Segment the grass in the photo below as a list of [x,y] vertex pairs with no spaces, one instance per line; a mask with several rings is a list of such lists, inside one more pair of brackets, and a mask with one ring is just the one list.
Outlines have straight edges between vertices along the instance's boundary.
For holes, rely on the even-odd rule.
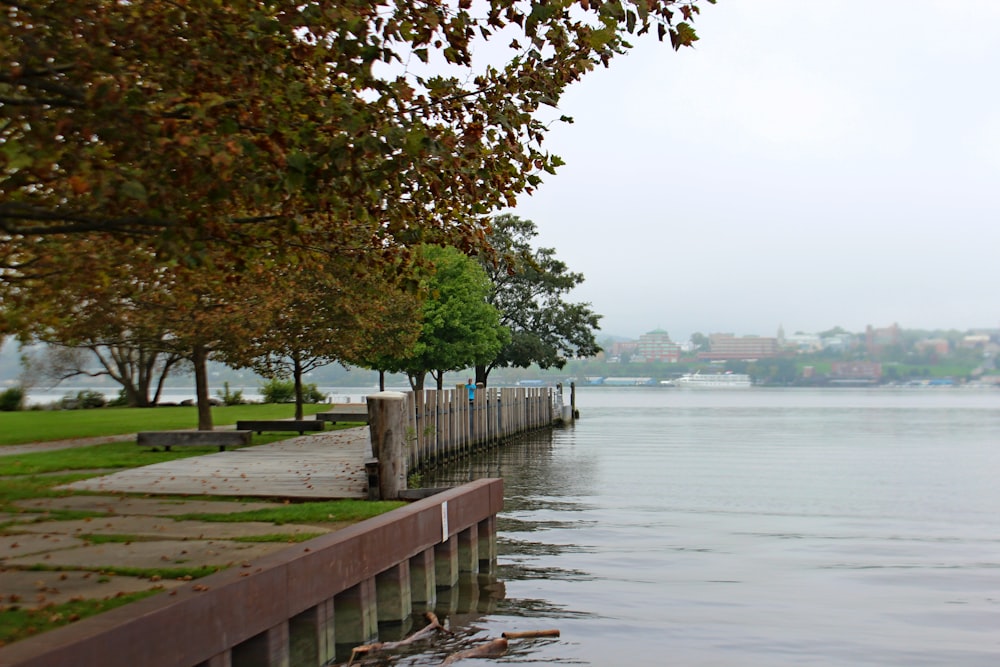
[[179,515],[177,519],[222,522],[266,522],[278,525],[293,523],[302,523],[357,522],[376,516],[405,505],[404,501],[335,500],[337,501],[312,502],[289,504],[274,508],[231,513],[195,514]]
[[0,646],[44,632],[78,620],[83,617],[95,615],[149,596],[160,591],[151,590],[105,599],[78,600],[56,605],[52,605],[36,610],[28,610],[20,608],[15,604],[7,607],[0,607]]
[[[37,410],[13,412],[0,412],[0,445],[7,445],[134,433],[139,431],[188,429],[197,427],[197,411],[196,407],[179,406],[147,408],[107,408],[84,410]],[[239,420],[260,420],[290,418],[294,417],[294,404],[251,404],[235,406],[221,406],[212,408],[213,421],[216,426],[235,424]],[[303,406],[304,416],[330,409],[327,404],[308,404]]]

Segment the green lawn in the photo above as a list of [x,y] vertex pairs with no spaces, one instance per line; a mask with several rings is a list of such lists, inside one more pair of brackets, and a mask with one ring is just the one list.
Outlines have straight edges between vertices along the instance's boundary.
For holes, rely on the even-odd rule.
[[[0,412],[0,445],[6,445],[133,433],[140,431],[197,428],[197,409],[192,406],[145,408],[105,408],[85,410],[51,410],[8,412]],[[252,404],[235,406],[212,407],[213,421],[216,426],[235,424],[240,419],[278,419],[294,417],[294,404]],[[304,406],[305,416],[330,409],[327,404],[309,404]]]

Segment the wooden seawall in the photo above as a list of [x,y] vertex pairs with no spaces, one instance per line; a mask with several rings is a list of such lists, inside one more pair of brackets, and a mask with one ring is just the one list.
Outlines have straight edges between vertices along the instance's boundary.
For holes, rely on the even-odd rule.
[[335,658],[337,645],[358,645],[377,638],[378,622],[404,621],[417,608],[433,606],[437,592],[457,585],[460,572],[492,571],[496,562],[496,516],[503,506],[502,480],[484,479],[452,489],[342,530],[294,546],[270,556],[194,581],[169,593],[163,593],[0,649],[0,664],[4,667],[292,667],[321,666]]
[[562,393],[560,388],[537,387],[527,388],[478,389],[474,402],[469,402],[464,388],[440,391],[430,390],[409,394],[408,453],[410,468],[415,470],[438,461],[470,453],[482,447],[494,445],[512,437],[548,427],[561,418]]

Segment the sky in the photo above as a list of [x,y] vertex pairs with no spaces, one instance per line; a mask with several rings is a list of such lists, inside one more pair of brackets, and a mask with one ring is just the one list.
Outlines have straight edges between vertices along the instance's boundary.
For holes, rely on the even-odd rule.
[[677,340],[686,340],[692,332],[774,336],[781,326],[786,333],[823,331],[839,325],[852,332],[897,323],[904,329],[1000,328],[1000,18],[997,0],[721,0],[703,6],[695,25],[701,39],[694,48],[676,52],[651,36],[634,39],[635,49],[568,89],[558,109],[576,122],[555,125],[543,146],[568,162],[532,196],[522,196],[512,213],[536,222],[539,246],[556,248],[557,256],[587,279],[569,299],[587,302],[603,316],[600,335],[635,337],[659,327]]

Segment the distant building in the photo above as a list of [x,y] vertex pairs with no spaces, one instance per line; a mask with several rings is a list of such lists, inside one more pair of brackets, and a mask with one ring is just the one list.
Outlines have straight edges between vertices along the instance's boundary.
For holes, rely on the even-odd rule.
[[889,327],[883,328],[873,328],[870,324],[866,328],[866,347],[869,354],[877,354],[889,347],[898,345],[901,341],[900,327],[895,323]]
[[[785,336],[781,346],[786,349],[790,349],[802,354],[817,352],[823,349],[823,340],[817,334],[794,334]],[[780,337],[778,342],[781,343]]]
[[927,339],[919,341],[914,344],[914,348],[917,352],[922,354],[927,353],[940,357],[947,356],[950,351],[950,345],[948,340],[940,338],[934,339]]
[[638,341],[619,341],[612,344],[610,352],[609,361],[619,362],[622,357],[630,357],[635,354],[638,347]]
[[731,334],[710,334],[709,339],[709,351],[698,352],[698,358],[711,361],[738,360],[748,360],[774,357],[779,355],[780,350],[777,338],[771,337],[749,336],[737,337]]
[[841,362],[832,362],[830,376],[832,382],[873,383],[878,381],[882,375],[882,364],[877,362],[857,361],[845,361]]
[[681,346],[670,339],[668,332],[660,328],[640,336],[635,353],[636,357],[640,357],[645,361],[676,363],[680,360],[681,352]]

